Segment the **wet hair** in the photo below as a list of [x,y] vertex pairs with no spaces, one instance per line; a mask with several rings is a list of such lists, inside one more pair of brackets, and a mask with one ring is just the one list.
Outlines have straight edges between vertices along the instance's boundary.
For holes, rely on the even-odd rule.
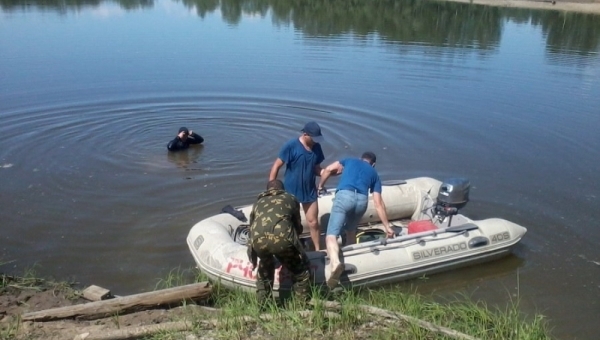
[[368,161],[371,165],[375,163],[376,161],[376,156],[373,152],[367,151],[362,154],[361,158]]
[[282,181],[277,179],[276,179],[268,182],[267,186],[267,190],[273,190],[271,189],[280,190],[284,190],[284,185]]

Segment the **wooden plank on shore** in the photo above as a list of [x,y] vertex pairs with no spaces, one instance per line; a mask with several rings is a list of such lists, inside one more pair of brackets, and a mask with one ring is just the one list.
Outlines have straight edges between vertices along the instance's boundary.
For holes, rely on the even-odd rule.
[[82,293],[84,298],[91,301],[99,301],[107,299],[111,297],[111,293],[110,290],[94,285],[92,285],[84,289]]
[[150,292],[81,304],[56,308],[33,312],[26,313],[22,315],[22,321],[48,321],[68,318],[91,319],[106,317],[119,313],[124,314],[136,311],[153,308],[163,305],[174,304],[181,304],[182,301],[196,301],[208,299],[213,289],[207,281],[199,283],[182,286]]

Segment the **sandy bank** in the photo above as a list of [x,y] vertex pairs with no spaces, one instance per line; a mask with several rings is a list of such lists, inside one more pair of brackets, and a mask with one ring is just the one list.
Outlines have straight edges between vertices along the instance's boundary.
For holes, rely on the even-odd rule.
[[595,14],[600,14],[600,0],[558,1],[546,0],[446,0],[448,1],[452,1],[464,3],[470,3],[493,6],[519,8],[544,9],[575,12]]

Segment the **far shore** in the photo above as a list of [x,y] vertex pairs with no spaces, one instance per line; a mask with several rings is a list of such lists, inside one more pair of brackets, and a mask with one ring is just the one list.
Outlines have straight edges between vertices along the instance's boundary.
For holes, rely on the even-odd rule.
[[543,9],[583,13],[596,14],[600,14],[600,0],[571,0],[563,1],[555,0],[557,1],[549,0],[445,0],[464,3],[469,3],[500,7],[519,8]]

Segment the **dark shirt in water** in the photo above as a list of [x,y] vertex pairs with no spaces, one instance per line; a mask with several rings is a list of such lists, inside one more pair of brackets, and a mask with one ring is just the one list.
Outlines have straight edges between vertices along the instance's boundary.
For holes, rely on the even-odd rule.
[[205,140],[201,136],[194,132],[192,132],[187,138],[185,141],[179,138],[179,136],[176,136],[173,140],[168,143],[167,147],[169,151],[174,151],[183,150],[189,148],[189,145],[194,144],[200,144]]

